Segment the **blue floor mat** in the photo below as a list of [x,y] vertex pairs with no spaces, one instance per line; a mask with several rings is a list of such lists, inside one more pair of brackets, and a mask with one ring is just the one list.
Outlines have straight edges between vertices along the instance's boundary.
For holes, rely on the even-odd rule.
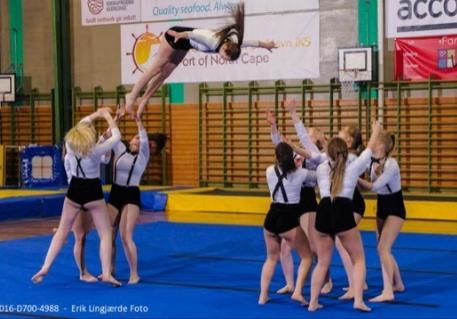
[[[284,284],[281,271],[278,266],[271,287],[271,302],[263,306],[257,305],[260,272],[265,254],[261,227],[200,225],[159,222],[138,226],[135,235],[139,253],[139,270],[142,281],[139,285],[114,288],[100,283],[90,284],[79,282],[72,252],[73,240],[71,236],[56,260],[49,274],[41,284],[35,286],[29,279],[38,270],[45,256],[51,237],[43,236],[26,239],[0,242],[0,274],[0,318],[34,318],[38,317],[57,318],[305,318],[456,318],[455,305],[457,294],[457,236],[401,234],[395,245],[394,253],[400,266],[407,289],[406,293],[398,294],[396,302],[383,304],[371,304],[373,313],[360,313],[352,310],[352,303],[336,300],[346,285],[346,280],[340,259],[335,252],[331,272],[335,286],[331,295],[320,297],[325,308],[315,313],[309,313],[286,296],[272,293]],[[375,247],[375,233],[365,232],[363,236],[367,259],[367,278],[369,289],[366,293],[366,299],[379,293],[382,288],[381,274]],[[101,272],[98,256],[98,238],[95,232],[90,232],[87,243],[86,263],[93,274]],[[128,278],[128,267],[118,242],[119,252],[117,263],[118,278],[125,282]],[[304,290],[305,297],[309,299],[309,281]]]

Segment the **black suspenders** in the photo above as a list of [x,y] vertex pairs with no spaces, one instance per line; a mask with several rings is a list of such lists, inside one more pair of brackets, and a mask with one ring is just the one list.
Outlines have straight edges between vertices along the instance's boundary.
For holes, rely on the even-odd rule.
[[[378,163],[378,164],[380,163],[380,159],[377,159],[373,157],[371,159],[370,169],[369,167],[370,176],[371,174],[372,168],[374,163]],[[392,194],[392,191],[390,186],[387,182],[386,186],[389,192]],[[387,159],[386,157],[386,161],[387,163]],[[383,173],[382,171],[381,175]],[[385,166],[385,163],[384,164]]]
[[124,151],[117,159],[115,162],[113,168],[114,166],[114,176],[113,180],[115,184],[117,180],[117,165],[120,159],[123,155],[127,153],[127,151]]
[[80,157],[75,156],[76,162],[77,162],[77,166],[76,173],[78,178],[80,174],[79,175],[80,170],[82,175],[85,179],[86,177],[84,170],[82,168],[81,164],[82,158]]
[[[134,158],[132,165],[129,172],[128,179],[127,178],[126,186],[130,186],[129,185],[135,166],[136,162],[138,158],[138,156],[137,154]],[[127,153],[127,151],[124,151],[117,159],[114,165],[114,179],[115,184],[117,180],[117,165],[120,159],[123,155]]]
[[136,162],[138,158],[138,155],[136,155],[134,159],[131,167],[129,173],[126,185],[129,186],[130,180],[133,173]]
[[273,201],[274,199],[274,198],[279,189],[281,189],[281,191],[283,198],[286,203],[288,202],[288,198],[284,187],[283,180],[286,177],[283,175],[281,175],[276,165],[274,168],[278,181],[273,191],[272,195]]

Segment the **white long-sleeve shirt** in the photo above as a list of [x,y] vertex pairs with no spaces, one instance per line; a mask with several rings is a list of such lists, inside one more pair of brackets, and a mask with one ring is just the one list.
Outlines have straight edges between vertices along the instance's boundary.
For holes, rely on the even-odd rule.
[[[337,197],[343,197],[351,199],[353,198],[353,195],[359,176],[365,171],[371,160],[372,153],[371,149],[367,148],[361,153],[359,157],[353,160],[352,162],[346,161],[346,166],[343,181],[343,185],[342,189],[338,195],[337,193]],[[317,169],[317,180],[319,188],[321,198],[330,197],[331,195],[331,169],[328,160],[319,165]]]
[[113,182],[122,186],[139,186],[140,181],[148,163],[150,155],[148,136],[146,130],[144,129],[139,131],[139,150],[138,154],[133,154],[127,151],[126,147],[122,142],[118,142],[113,149],[114,151],[114,171]]
[[[316,181],[316,173],[302,168],[298,168],[293,172],[289,173],[286,178],[283,179],[283,183],[284,187],[288,200],[287,204],[295,204],[299,203],[300,199],[300,193],[302,185],[305,182]],[[283,197],[281,190],[279,189],[275,195],[275,198],[273,198],[273,192],[276,186],[278,179],[274,169],[275,165],[272,165],[267,168],[266,173],[267,181],[270,192],[270,196],[273,202],[280,203],[286,203]],[[278,167],[280,175],[283,175],[279,167]]]
[[[305,149],[311,153],[311,159],[305,159],[305,165],[307,170],[315,171],[320,164],[327,159],[325,155],[322,156],[319,150],[315,144],[311,141],[302,122],[295,124],[296,132],[299,138],[300,142]],[[272,141],[275,146],[281,142],[281,137],[278,131],[271,130],[271,137]],[[307,187],[315,187],[317,184],[315,180],[313,181],[307,181],[303,184]]]
[[[220,44],[220,39],[216,35],[217,31],[206,29],[195,29],[192,31],[188,32],[190,44],[195,49],[202,52],[216,53],[218,48]],[[241,47],[259,47],[259,41],[243,41]],[[234,43],[238,43],[238,39],[235,29],[232,34],[227,37]]]
[[[117,127],[112,129],[112,136],[102,143],[97,143],[89,152],[86,156],[82,156],[74,152],[67,142],[66,147],[67,153],[65,157],[68,162],[65,165],[67,172],[70,176],[76,176],[80,178],[100,178],[100,165],[102,156],[107,152],[112,150],[116,143],[120,141],[122,135]],[[90,117],[85,117],[79,122],[91,122]]]
[[370,174],[371,180],[373,184],[371,190],[380,194],[384,195],[388,194],[395,193],[401,190],[401,180],[400,169],[397,161],[393,158],[390,157],[386,160],[382,174],[379,176],[377,176],[375,170],[374,165],[372,166]]

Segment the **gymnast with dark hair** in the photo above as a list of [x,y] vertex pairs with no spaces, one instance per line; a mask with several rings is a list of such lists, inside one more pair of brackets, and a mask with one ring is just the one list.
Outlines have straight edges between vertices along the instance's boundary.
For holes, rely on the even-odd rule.
[[[285,240],[289,246],[296,250],[301,259],[297,277],[297,283],[302,283],[304,282],[311,265],[312,258],[308,240],[299,223],[299,217],[302,212],[302,206],[300,203],[300,191],[304,182],[316,180],[316,174],[303,168],[297,168],[294,159],[294,154],[293,149],[288,143],[281,142],[275,147],[276,164],[267,168],[266,173],[267,181],[271,196],[272,203],[264,222],[264,236],[267,252],[266,259],[262,269],[261,278],[261,290],[259,298],[259,304],[265,304],[269,299],[268,292],[270,283],[277,263],[280,257],[281,240]],[[303,304],[308,304],[302,295],[302,285],[296,284],[294,294],[296,300]]]
[[[315,180],[305,182],[302,186],[300,193],[301,214],[299,214],[299,222],[301,227],[308,239],[313,256],[316,256],[313,240],[315,215],[317,207],[315,188],[317,184]],[[303,134],[299,136],[300,141],[305,149],[293,146],[295,152],[303,158],[302,162],[302,167],[312,171],[315,171],[320,163],[320,159],[316,155],[314,161],[311,157],[311,154],[309,150],[319,152],[324,147],[326,143],[324,135],[316,128],[308,128],[305,140],[301,139]],[[292,293],[295,291],[301,291],[305,283],[296,281],[298,286],[295,290],[294,277],[294,265],[290,247],[285,240],[282,240],[280,257],[281,265],[287,285],[277,291],[278,294]],[[280,134],[276,126],[276,118],[273,112],[267,110],[267,121],[271,128],[271,138],[274,145],[278,145],[282,141],[287,139]],[[288,109],[296,127],[303,125],[295,111],[296,100],[287,100],[284,104]],[[326,283],[322,289],[322,293],[327,294],[332,290],[332,279],[327,275]],[[296,295],[292,294],[291,298],[295,300],[301,299],[302,294]],[[325,160],[324,156],[321,160]]]
[[190,49],[193,49],[202,52],[219,54],[224,60],[231,61],[237,60],[240,56],[242,47],[257,47],[271,50],[277,47],[273,41],[248,41],[244,40],[244,22],[245,14],[244,3],[242,2],[232,7],[231,12],[231,16],[234,21],[218,30],[214,30],[186,27],[175,26],[166,31],[162,39],[157,53],[152,64],[144,73],[135,84],[131,92],[125,95],[126,108],[121,110],[121,113],[128,112],[133,114],[133,107],[142,90],[146,85],[146,89],[139,104],[137,113],[140,117],[149,99],[153,95],[181,62],[187,54]]
[[[113,256],[111,264],[111,270],[114,274],[116,249],[115,239],[119,230],[123,247],[130,269],[130,275],[128,284],[135,284],[139,282],[140,278],[138,274],[137,259],[137,248],[133,238],[133,234],[140,212],[141,205],[139,184],[142,176],[148,164],[150,155],[150,144],[155,155],[165,146],[166,136],[161,134],[151,134],[153,139],[150,143],[148,139],[148,135],[139,117],[135,115],[135,119],[138,129],[138,134],[131,139],[127,146],[120,140],[113,148],[114,155],[113,168],[113,181],[108,201],[108,208],[110,215],[113,228]],[[108,130],[105,134],[109,137],[111,132]]]

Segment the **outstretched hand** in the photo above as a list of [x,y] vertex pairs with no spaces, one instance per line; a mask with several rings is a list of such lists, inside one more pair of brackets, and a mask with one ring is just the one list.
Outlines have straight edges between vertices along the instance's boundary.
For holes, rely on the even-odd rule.
[[284,107],[291,113],[292,113],[296,112],[297,102],[295,99],[289,99],[284,102]]
[[277,44],[273,41],[263,41],[262,44],[262,48],[264,48],[271,52],[272,52],[273,49],[277,49],[278,48]]
[[271,110],[267,110],[266,113],[266,117],[267,123],[271,126],[275,125],[276,123],[276,118],[275,113]]

